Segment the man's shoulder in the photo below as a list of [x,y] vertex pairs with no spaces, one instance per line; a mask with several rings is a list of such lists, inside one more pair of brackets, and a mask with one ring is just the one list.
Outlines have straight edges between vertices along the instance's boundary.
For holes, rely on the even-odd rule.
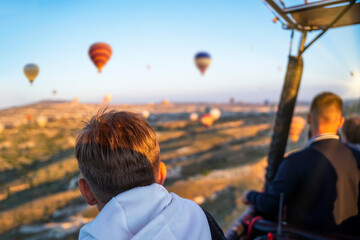
[[284,156],[284,159],[291,161],[291,160],[295,160],[301,158],[302,158],[306,155],[311,154],[311,152],[309,148],[304,148],[300,149],[296,149],[286,153]]
[[306,149],[300,148],[296,149],[295,149],[285,153],[284,156],[285,159],[288,158],[296,157],[298,154],[303,154],[303,151]]

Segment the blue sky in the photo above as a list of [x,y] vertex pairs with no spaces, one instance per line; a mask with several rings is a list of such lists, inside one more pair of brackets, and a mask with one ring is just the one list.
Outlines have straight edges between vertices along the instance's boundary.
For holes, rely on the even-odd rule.
[[[4,0],[0,2],[0,88],[0,108],[29,103],[46,99],[71,99],[77,96],[81,102],[100,102],[106,93],[112,93],[114,103],[136,103],[157,102],[164,98],[174,101],[199,101],[226,102],[232,96],[238,101],[261,102],[265,99],[278,101],[285,72],[289,45],[290,32],[282,29],[280,24],[271,23],[273,16],[261,0],[243,1],[239,0],[217,1],[208,0],[189,1],[149,0],[113,1],[65,0],[61,1],[39,0],[28,1]],[[360,97],[360,25],[331,30],[304,54],[304,71],[299,98],[303,100],[309,100],[317,93],[324,90],[331,90],[345,98]],[[98,74],[87,53],[90,45],[99,41],[106,42],[113,47],[113,56],[104,68],[102,74]],[[193,57],[196,51],[207,50],[212,56],[212,63],[205,76],[201,76],[194,64]],[[40,67],[40,73],[31,88],[23,73],[23,66],[28,63],[37,63]],[[54,88],[59,93],[55,96],[51,95]],[[150,71],[146,69],[147,64],[152,66]],[[350,71],[355,73],[355,77],[350,77]],[[295,40],[300,37],[295,34]],[[278,71],[280,65],[282,70]]]

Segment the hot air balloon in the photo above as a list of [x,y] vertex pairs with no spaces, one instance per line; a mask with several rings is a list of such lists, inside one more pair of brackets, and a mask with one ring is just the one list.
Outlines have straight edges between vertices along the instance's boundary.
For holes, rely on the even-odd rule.
[[296,143],[298,141],[304,127],[306,123],[306,120],[300,116],[294,116],[292,119],[292,121],[290,127],[289,135],[292,142]]
[[232,96],[230,99],[230,104],[234,104],[235,102],[235,100]]
[[212,125],[214,121],[213,117],[209,114],[204,114],[201,118],[200,120],[203,125],[203,126],[208,127],[212,126]]
[[105,43],[95,43],[89,47],[89,56],[95,65],[98,69],[99,73],[101,73],[102,68],[103,68],[110,58],[112,54],[112,51],[111,46]]
[[54,96],[55,95],[57,94],[57,90],[53,90],[52,92]]
[[142,116],[146,119],[148,119],[150,115],[150,112],[148,110],[144,110],[143,112],[142,110]]
[[169,104],[169,100],[167,99],[163,99],[162,103],[165,107],[166,106]]
[[148,105],[150,107],[154,107],[154,103],[153,102],[149,102]]
[[209,54],[206,52],[200,52],[195,55],[195,63],[197,67],[200,71],[203,75],[209,66],[211,62],[211,58]]
[[36,120],[37,125],[41,128],[44,128],[46,125],[48,121],[47,117],[43,116],[39,116]]
[[78,104],[78,98],[76,97],[74,97],[72,103],[74,104]]
[[216,108],[212,108],[210,111],[210,115],[212,116],[214,120],[218,120],[219,119],[221,115],[221,111],[220,110]]
[[112,99],[112,94],[108,93],[108,95],[107,93],[103,99],[102,104],[105,105],[109,104]]
[[194,121],[193,122],[198,120],[199,116],[197,113],[191,113],[189,117],[190,121]]
[[151,65],[147,65],[147,67],[145,67],[149,70],[151,70]]
[[28,124],[30,124],[32,120],[32,115],[30,113],[26,115],[26,119]]
[[31,85],[39,73],[39,67],[35,64],[30,63],[30,64],[25,65],[24,68],[24,73],[28,80],[29,80],[29,81]]

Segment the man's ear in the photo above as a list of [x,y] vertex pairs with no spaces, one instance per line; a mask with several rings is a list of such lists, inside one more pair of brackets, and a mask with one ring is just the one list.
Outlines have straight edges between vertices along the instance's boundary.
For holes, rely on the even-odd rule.
[[80,178],[78,181],[78,186],[81,193],[86,202],[90,205],[94,205],[98,204],[98,202],[94,196],[88,184],[84,178]]
[[156,183],[163,185],[165,181],[167,174],[167,170],[165,164],[162,162],[160,162],[159,167],[158,179],[157,179]]
[[343,116],[342,116],[339,121],[339,128],[342,128],[343,125],[345,120]]

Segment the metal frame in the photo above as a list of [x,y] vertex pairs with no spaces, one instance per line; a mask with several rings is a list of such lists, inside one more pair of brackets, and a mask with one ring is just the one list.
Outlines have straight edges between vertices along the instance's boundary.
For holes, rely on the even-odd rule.
[[353,5],[356,1],[357,0],[322,0],[315,2],[311,3],[307,3],[290,7],[281,7],[276,3],[272,0],[262,0],[264,1],[273,9],[274,9],[279,16],[286,22],[285,24],[285,28],[288,29],[292,29],[300,31],[307,31],[318,30],[320,29],[315,29],[304,26],[295,22],[288,14],[319,8],[321,8],[327,6],[337,5],[340,4],[349,3],[348,7],[341,13],[336,18],[327,28],[328,29],[338,21]]
[[282,8],[276,3],[272,0],[263,0],[273,9],[274,9],[279,16],[285,21],[284,28],[289,29],[296,30],[302,32],[307,31],[305,32],[316,30],[320,30],[320,29],[308,27],[309,26],[303,26],[295,22],[288,14],[309,10],[319,8],[347,3],[349,4],[346,7],[327,27],[323,28],[321,33],[320,33],[309,43],[299,52],[298,57],[300,57],[303,53],[306,50],[317,40],[331,28],[335,23],[339,21],[339,19],[347,13],[356,2],[356,0],[321,0],[313,3],[309,3],[305,0],[305,4],[288,7],[284,7]]

